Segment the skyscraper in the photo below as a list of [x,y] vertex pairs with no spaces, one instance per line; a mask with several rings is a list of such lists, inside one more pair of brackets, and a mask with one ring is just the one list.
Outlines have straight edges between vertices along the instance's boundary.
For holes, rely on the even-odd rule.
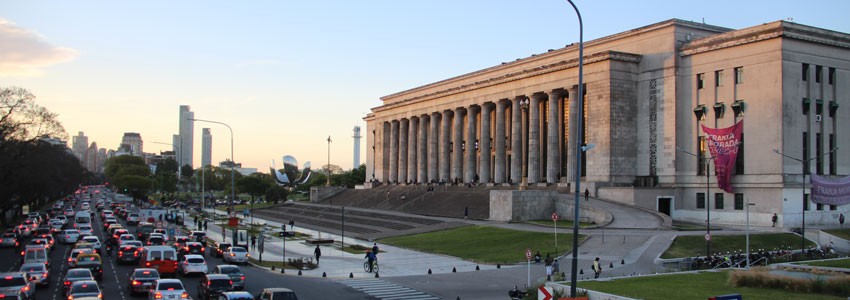
[[360,126],[355,126],[353,129],[353,136],[352,136],[354,141],[353,156],[353,169],[355,169],[359,167],[360,163],[360,140],[362,136],[361,137],[360,130]]
[[75,155],[79,158],[81,162],[84,162],[86,157],[86,152],[89,146],[88,141],[88,137],[84,135],[83,131],[79,131],[77,136],[72,136],[72,150]]
[[194,113],[190,110],[190,106],[181,104],[179,112],[179,135],[178,162],[181,167],[185,165],[193,166],[193,144],[194,122],[190,119],[194,119]]
[[131,132],[127,132],[123,135],[121,144],[126,144],[130,146],[131,150],[131,155],[136,156],[143,156],[143,142],[141,137],[139,133]]
[[87,148],[85,153],[86,161],[85,168],[91,172],[98,172],[99,167],[98,158],[98,152],[99,150],[97,146],[96,142],[92,142],[89,148]]
[[210,128],[202,128],[202,161],[201,168],[205,167],[211,164],[211,158],[212,138]]

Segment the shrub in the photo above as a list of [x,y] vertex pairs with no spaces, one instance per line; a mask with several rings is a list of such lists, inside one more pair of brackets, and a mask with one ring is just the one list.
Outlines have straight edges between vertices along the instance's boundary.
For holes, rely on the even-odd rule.
[[[766,268],[754,268],[749,271],[735,271],[731,273],[728,279],[728,283],[733,286],[742,287],[767,288],[776,289],[800,293],[809,293],[826,294],[840,296],[845,296],[850,294],[850,276],[841,275],[837,275],[832,278],[824,280],[821,276],[809,279],[789,277],[780,275],[770,274]],[[814,274],[823,274],[824,272],[813,271]]]

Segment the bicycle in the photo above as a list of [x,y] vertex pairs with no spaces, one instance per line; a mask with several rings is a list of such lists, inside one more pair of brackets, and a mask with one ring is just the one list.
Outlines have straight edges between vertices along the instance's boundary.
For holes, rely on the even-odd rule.
[[377,260],[374,260],[372,263],[372,269],[370,272],[370,268],[369,261],[364,262],[363,267],[365,272],[369,273],[372,272],[378,273],[379,271],[379,266]]

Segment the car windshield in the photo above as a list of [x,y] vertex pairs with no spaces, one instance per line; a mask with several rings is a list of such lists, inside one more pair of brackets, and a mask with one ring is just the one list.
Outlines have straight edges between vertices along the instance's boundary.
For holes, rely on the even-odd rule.
[[242,274],[241,270],[235,267],[221,267],[221,273],[224,274]]
[[70,294],[79,293],[98,293],[99,291],[97,284],[87,283],[77,283],[77,284],[72,285]]
[[155,271],[143,270],[145,271],[137,271],[134,273],[134,277],[138,279],[143,279],[160,278],[159,274]]
[[275,292],[273,298],[273,299],[278,300],[297,300],[297,298],[294,293],[290,292]]
[[204,259],[202,258],[189,258],[186,260],[190,263],[204,263]]
[[176,290],[183,290],[183,287],[181,283],[177,282],[163,282],[158,285],[158,290],[167,290],[171,289]]
[[92,276],[90,270],[86,269],[72,269],[67,272],[67,273],[66,277],[71,278],[75,278],[90,277]]
[[7,276],[4,278],[0,278],[0,287],[8,287],[21,286],[26,285],[25,279],[23,277],[17,276]]
[[232,247],[231,250],[231,252],[247,252],[244,248],[238,247]]
[[214,288],[219,287],[217,288],[225,287],[223,288],[228,288],[232,286],[229,279],[225,280],[226,279],[216,279],[214,280],[210,280],[210,287]]

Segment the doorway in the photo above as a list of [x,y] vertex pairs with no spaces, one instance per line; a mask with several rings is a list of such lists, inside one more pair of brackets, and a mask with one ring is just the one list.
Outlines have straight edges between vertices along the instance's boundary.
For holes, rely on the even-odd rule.
[[658,209],[658,211],[665,214],[669,216],[671,216],[671,214],[672,198],[666,197],[661,197],[657,199],[658,203],[657,205]]

